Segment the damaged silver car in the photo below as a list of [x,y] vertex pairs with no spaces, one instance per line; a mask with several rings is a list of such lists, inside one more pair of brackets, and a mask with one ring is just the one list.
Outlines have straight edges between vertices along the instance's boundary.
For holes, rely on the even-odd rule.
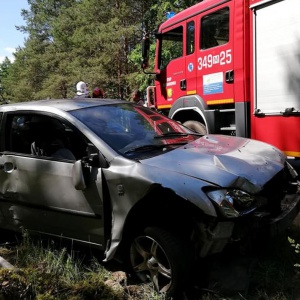
[[190,269],[207,256],[222,252],[228,244],[254,242],[259,234],[274,236],[288,227],[299,212],[298,175],[287,162],[284,154],[270,145],[249,139],[218,135],[200,135],[154,111],[125,101],[108,99],[85,99],[81,100],[46,100],[5,105],[0,106],[1,125],[0,190],[0,227],[16,231],[26,230],[30,232],[62,237],[94,246],[103,251],[103,260],[119,259],[130,266],[134,273],[144,281],[151,280],[158,291],[174,295],[182,290],[189,279]]

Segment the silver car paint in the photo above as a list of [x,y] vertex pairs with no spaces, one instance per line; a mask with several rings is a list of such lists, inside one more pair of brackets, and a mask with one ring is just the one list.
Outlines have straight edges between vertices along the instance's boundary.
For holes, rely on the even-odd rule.
[[[164,155],[151,158],[142,162],[150,166],[155,166],[172,171],[177,172],[209,182],[215,182],[217,177],[219,185],[226,187],[234,187],[241,188],[251,193],[255,193],[259,191],[265,183],[269,180],[284,167],[285,156],[276,148],[258,141],[241,138],[237,138],[233,139],[226,136],[208,135]],[[247,181],[249,184],[242,184]]]
[[[66,113],[56,108],[45,106],[33,106],[25,104],[0,107],[0,111],[19,110],[30,110],[47,112],[62,116],[84,133],[104,155],[111,165],[108,169],[97,170],[91,190],[77,191],[72,184],[72,163],[67,163],[33,159],[29,157],[10,155],[1,155],[0,160],[0,166],[10,163],[15,167],[9,172],[0,171],[1,195],[8,201],[6,205],[1,207],[1,221],[5,222],[13,216],[14,225],[22,226],[22,222],[28,223],[32,230],[45,231],[50,227],[54,234],[59,235],[61,226],[65,226],[66,233],[71,239],[86,240],[104,247],[102,205],[103,196],[102,191],[102,172],[107,183],[112,203],[112,223],[111,244],[106,253],[107,260],[112,257],[122,237],[122,231],[126,217],[130,210],[139,200],[145,196],[153,184],[157,184],[172,190],[181,197],[195,204],[206,214],[216,217],[216,212],[211,202],[202,190],[204,186],[213,185],[218,177],[218,185],[225,187],[239,187],[255,193],[271,178],[283,168],[284,155],[276,149],[258,142],[241,139],[228,139],[216,136],[205,136],[188,145],[159,156],[135,162],[120,156],[111,149],[83,124],[74,119]],[[27,200],[32,204],[38,206],[36,210],[29,208],[20,210],[18,206],[10,204],[9,199],[22,203]],[[40,213],[39,205],[53,207],[53,213]],[[57,217],[56,209],[66,212],[70,212],[69,218]],[[61,106],[66,109],[77,108],[71,100],[69,105],[65,103]],[[39,172],[47,170],[47,177],[39,178]],[[71,217],[73,213],[80,214],[80,219]],[[92,220],[86,221],[85,216],[89,217],[93,216]],[[256,154],[250,155],[250,150]],[[87,230],[88,236],[84,235]]]
[[[234,187],[243,189],[251,193],[255,193],[259,191],[264,184],[283,168],[284,164],[284,155],[278,150],[260,142],[241,138],[237,138],[233,141],[225,136],[215,136],[205,136],[185,146],[180,147],[163,155],[158,156],[140,161],[140,164],[134,164],[130,167],[126,165],[125,170],[120,167],[116,169],[116,174],[115,179],[119,180],[120,174],[124,174],[124,180],[125,191],[137,197],[126,200],[125,199],[115,202],[114,213],[114,228],[112,238],[112,247],[108,254],[111,255],[117,247],[121,237],[122,230],[124,223],[124,212],[128,213],[133,204],[143,197],[152,184],[159,184],[165,188],[169,188],[181,197],[193,203],[201,209],[204,213],[213,217],[217,216],[215,209],[210,201],[202,190],[204,186],[214,185],[217,177],[221,187]],[[135,178],[139,177],[139,181],[133,182],[129,174],[135,174]],[[110,177],[106,176],[109,184],[115,185],[114,180],[110,181]],[[236,165],[236,159],[241,160]],[[111,169],[115,163],[112,162]]]

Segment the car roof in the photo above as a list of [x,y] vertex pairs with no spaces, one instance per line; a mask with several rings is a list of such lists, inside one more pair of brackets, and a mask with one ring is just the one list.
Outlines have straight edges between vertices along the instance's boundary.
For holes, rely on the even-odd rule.
[[129,103],[128,101],[117,99],[111,99],[107,98],[103,99],[84,98],[82,99],[52,99],[33,101],[22,102],[7,104],[0,105],[0,111],[9,111],[16,110],[21,109],[19,110],[41,109],[52,108],[65,111],[70,111],[85,108],[97,106],[114,104],[125,103],[123,102]]

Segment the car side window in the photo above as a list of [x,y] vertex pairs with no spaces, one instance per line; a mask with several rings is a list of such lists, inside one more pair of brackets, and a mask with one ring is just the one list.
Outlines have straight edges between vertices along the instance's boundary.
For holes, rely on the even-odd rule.
[[8,115],[6,126],[6,134],[5,151],[7,151],[40,157],[50,157],[56,160],[65,160],[74,161],[86,156],[87,142],[83,137],[66,123],[58,119],[49,116],[34,114],[17,114],[17,115]]

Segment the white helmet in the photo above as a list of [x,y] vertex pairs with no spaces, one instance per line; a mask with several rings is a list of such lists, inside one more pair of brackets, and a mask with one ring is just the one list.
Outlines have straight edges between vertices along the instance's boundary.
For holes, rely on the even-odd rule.
[[76,86],[77,94],[78,95],[87,95],[88,93],[87,86],[85,82],[81,81],[79,81]]

